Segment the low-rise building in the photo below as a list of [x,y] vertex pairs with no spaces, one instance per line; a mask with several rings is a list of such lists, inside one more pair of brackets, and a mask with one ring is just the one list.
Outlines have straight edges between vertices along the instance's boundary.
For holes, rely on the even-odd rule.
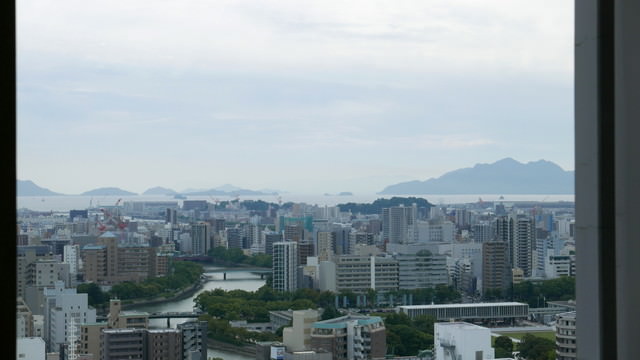
[[463,322],[436,322],[434,325],[434,346],[436,359],[441,360],[475,359],[475,360],[490,359],[494,359],[494,350],[491,346],[491,333],[490,329],[469,323]]

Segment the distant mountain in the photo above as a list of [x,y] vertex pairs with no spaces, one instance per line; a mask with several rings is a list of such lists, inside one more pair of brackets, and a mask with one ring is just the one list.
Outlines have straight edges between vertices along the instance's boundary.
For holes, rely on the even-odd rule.
[[433,178],[423,181],[410,181],[388,186],[377,194],[392,195],[445,194],[574,194],[574,171],[566,171],[553,162],[542,160],[526,163],[521,163],[511,158],[506,158],[491,164],[477,164],[473,167],[460,169],[449,172],[437,178]]
[[130,192],[114,187],[103,187],[105,188],[100,188],[88,191],[81,194],[81,195],[96,196],[126,196],[137,195],[136,193]]
[[17,180],[16,187],[17,192],[17,196],[53,196],[62,195],[64,194],[57,193],[45,188],[39,186],[29,180]]
[[230,184],[227,184],[214,188],[214,190],[217,190],[225,192],[231,192],[239,190],[243,190],[241,188],[234,186]]
[[174,195],[178,194],[177,192],[173,190],[168,188],[158,187],[154,187],[149,189],[142,193],[142,195]]
[[259,195],[272,195],[272,193],[267,193],[259,191],[238,188],[234,190],[226,191],[217,189],[203,190],[202,191],[188,192],[183,193],[184,195],[199,196],[236,196]]

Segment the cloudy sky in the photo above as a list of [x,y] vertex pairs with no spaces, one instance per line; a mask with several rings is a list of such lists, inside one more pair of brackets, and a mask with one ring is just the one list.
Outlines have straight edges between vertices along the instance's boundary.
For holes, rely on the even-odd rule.
[[154,185],[175,188],[212,188],[227,183],[250,189],[270,188],[301,193],[319,193],[345,191],[374,193],[395,182],[436,177],[450,170],[512,157],[519,161],[552,160],[567,170],[573,170],[573,1],[563,0],[422,0],[356,1],[334,0],[311,1],[139,0],[22,0],[17,2],[18,86],[18,176],[61,193],[79,193],[101,186],[115,186],[139,193]]

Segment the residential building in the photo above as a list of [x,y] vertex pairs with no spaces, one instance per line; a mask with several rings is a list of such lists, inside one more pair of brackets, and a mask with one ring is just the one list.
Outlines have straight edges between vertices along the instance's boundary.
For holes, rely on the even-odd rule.
[[508,262],[508,243],[501,241],[492,241],[483,243],[482,284],[482,290],[485,294],[488,291],[497,291],[504,292],[511,286],[511,268]]
[[146,341],[147,345],[146,354],[146,360],[183,360],[182,343],[182,334],[180,330],[176,329],[151,329],[146,331]]
[[386,330],[383,322],[381,318],[350,314],[342,317],[317,322],[313,323],[311,331],[311,349],[315,351],[325,351],[331,353],[334,360],[362,360],[385,356],[387,352],[386,343]]
[[558,314],[556,320],[556,360],[570,360],[577,359],[576,328],[576,311]]
[[277,291],[295,291],[297,288],[298,252],[298,243],[293,241],[286,241],[282,242],[277,242],[273,244],[272,270],[273,272],[273,289]]
[[182,359],[187,360],[207,360],[207,343],[206,345],[208,323],[205,321],[188,321],[183,323],[178,324],[177,327],[182,333]]
[[102,331],[101,340],[101,346],[102,360],[115,360],[136,359],[147,360],[147,329],[106,329]]

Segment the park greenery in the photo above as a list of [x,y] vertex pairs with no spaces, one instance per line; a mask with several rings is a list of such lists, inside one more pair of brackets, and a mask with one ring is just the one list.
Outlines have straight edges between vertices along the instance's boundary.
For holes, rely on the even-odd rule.
[[354,214],[360,213],[361,214],[381,214],[383,208],[387,208],[401,205],[406,206],[411,206],[415,203],[418,208],[426,208],[428,211],[433,205],[423,198],[411,197],[393,197],[389,199],[380,198],[371,203],[355,203],[351,202],[337,205],[342,212],[350,212]]
[[555,352],[556,346],[554,341],[542,337],[538,337],[531,334],[525,334],[518,346],[518,350],[522,358],[529,360],[553,360],[557,358]]
[[513,342],[511,338],[505,335],[501,335],[495,339],[494,345],[495,353],[495,358],[511,358],[513,350]]
[[272,259],[271,255],[265,254],[255,254],[251,256],[246,256],[240,248],[227,248],[222,246],[218,246],[210,250],[208,254],[211,257],[214,264],[226,266],[236,266],[240,264],[250,265],[260,267],[270,268],[272,265]]
[[108,303],[110,298],[118,298],[122,300],[137,300],[150,299],[160,297],[168,298],[174,296],[179,292],[197,283],[203,271],[202,265],[196,263],[184,261],[177,261],[171,263],[169,274],[165,276],[149,278],[139,283],[131,282],[125,282],[119,283],[113,286],[110,291],[104,292],[99,285],[92,283],[88,283],[80,284],[77,288],[77,293],[88,293],[88,305],[98,308],[104,308]]
[[[205,313],[201,319],[209,322],[209,335],[214,339],[240,345],[258,341],[281,340],[282,329],[278,329],[275,334],[253,332],[238,328],[231,328],[228,321],[245,320],[249,323],[269,322],[269,311],[285,310],[324,309],[320,320],[332,319],[344,315],[335,307],[336,295],[341,302],[346,297],[351,305],[355,306],[357,294],[347,291],[336,293],[311,289],[300,289],[294,292],[278,292],[266,285],[255,291],[233,290],[227,291],[220,289],[206,291],[200,294],[195,300],[196,305]],[[429,317],[421,317],[411,320],[404,314],[381,313],[387,326],[387,334],[388,348],[398,355],[414,355],[422,350],[433,347],[433,319]],[[445,303],[458,301],[461,295],[449,286],[440,286],[434,289],[401,290],[393,294],[398,298],[410,294],[421,303]],[[377,293],[371,290],[365,295],[371,299],[376,299]]]
[[418,316],[411,320],[405,313],[392,313],[384,315],[384,322],[386,330],[387,353],[400,356],[413,356],[419,353],[421,350],[432,349],[434,344],[434,340],[433,335],[435,318],[431,316],[425,315]]
[[575,299],[575,277],[559,277],[559,278],[541,281],[524,281],[513,286],[513,300],[528,303],[530,307],[545,307],[545,301],[565,301]]

